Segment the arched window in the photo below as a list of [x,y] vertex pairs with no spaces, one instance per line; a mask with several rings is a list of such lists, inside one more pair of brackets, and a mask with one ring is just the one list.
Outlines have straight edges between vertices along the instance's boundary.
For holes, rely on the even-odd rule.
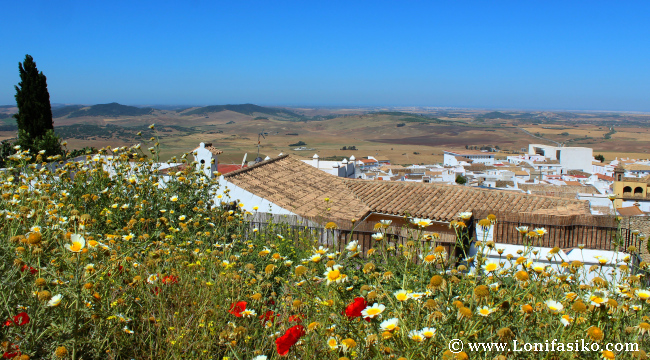
[[637,187],[634,189],[634,193],[635,195],[639,194],[639,195],[643,194],[643,190],[642,187]]
[[618,181],[621,181],[622,179],[622,175],[620,174],[618,174]]
[[623,189],[623,193],[626,194],[630,194],[632,192],[632,188],[629,186],[625,186]]

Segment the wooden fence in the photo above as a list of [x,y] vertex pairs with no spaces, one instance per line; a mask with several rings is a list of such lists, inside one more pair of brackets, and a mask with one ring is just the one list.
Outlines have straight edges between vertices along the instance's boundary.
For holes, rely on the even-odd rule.
[[[619,230],[614,216],[606,215],[593,216],[589,215],[564,216],[523,214],[496,214],[497,222],[493,227],[493,241],[500,243],[520,245],[524,242],[516,227],[527,226],[529,231],[538,228],[544,228],[548,232],[535,245],[545,247],[559,247],[563,249],[576,248],[581,245],[588,249],[614,250],[615,240]],[[639,247],[640,243],[637,237],[633,236],[630,229],[622,227],[620,231],[623,246],[618,250],[625,251],[631,245]],[[486,217],[488,213],[475,212],[473,222],[476,227],[481,218]]]
[[[352,241],[358,241],[359,250],[364,258],[367,254],[369,249],[377,248],[379,243],[371,237],[376,231],[344,229],[327,229],[319,225],[309,224],[305,225],[296,223],[250,221],[250,229],[256,228],[259,232],[266,232],[266,236],[274,236],[273,232],[277,233],[281,232],[295,238],[301,236],[319,244],[332,250],[344,252],[347,245]],[[398,247],[406,244],[409,240],[413,240],[406,231],[400,231],[396,228],[389,228],[395,232],[399,232],[399,234],[391,233],[387,233],[385,238],[381,241],[393,246]],[[456,240],[452,234],[445,233],[441,233],[439,238],[433,242],[437,246],[443,246],[448,255],[453,254],[455,250]]]

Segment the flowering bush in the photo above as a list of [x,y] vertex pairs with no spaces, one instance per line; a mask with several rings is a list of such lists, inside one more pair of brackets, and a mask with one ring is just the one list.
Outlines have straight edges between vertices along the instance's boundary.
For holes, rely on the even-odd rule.
[[[58,168],[25,163],[30,155],[19,151],[13,167],[0,175],[2,183],[0,241],[2,351],[4,358],[165,359],[178,358],[233,359],[298,358],[302,359],[443,358],[527,359],[552,358],[644,358],[650,335],[650,319],[647,312],[650,295],[628,257],[613,278],[606,276],[606,263],[587,269],[581,261],[553,266],[540,266],[533,250],[517,254],[499,254],[499,262],[488,262],[483,254],[496,249],[489,241],[479,244],[479,255],[460,262],[435,243],[437,237],[423,232],[427,219],[413,219],[410,240],[402,247],[391,242],[386,223],[378,223],[374,247],[366,253],[352,240],[341,253],[317,244],[308,231],[298,233],[281,224],[270,224],[261,230],[251,229],[247,221],[250,212],[191,164],[182,171],[164,173],[137,147],[108,150],[79,162],[60,163]],[[453,338],[468,342],[509,343],[579,342],[639,344],[637,352],[517,352],[494,349],[473,354],[467,348],[454,355],[447,346]],[[462,232],[467,215],[463,213],[453,226]],[[584,278],[589,271],[596,276],[588,283]]]

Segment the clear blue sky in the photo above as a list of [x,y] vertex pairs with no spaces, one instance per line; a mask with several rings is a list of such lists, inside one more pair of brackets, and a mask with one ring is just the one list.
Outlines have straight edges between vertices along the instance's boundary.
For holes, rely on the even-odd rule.
[[15,104],[13,86],[19,82],[17,65],[27,53],[33,56],[39,69],[46,74],[52,103],[198,104],[254,103],[264,105],[328,105],[447,106],[497,108],[650,111],[650,2],[646,1],[355,1],[137,1],[46,1],[3,1],[0,25],[0,104]]

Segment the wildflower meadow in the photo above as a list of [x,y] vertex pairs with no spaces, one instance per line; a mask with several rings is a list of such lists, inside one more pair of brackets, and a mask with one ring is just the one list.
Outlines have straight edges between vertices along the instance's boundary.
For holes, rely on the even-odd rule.
[[[512,254],[504,253],[493,243],[479,240],[477,257],[457,257],[436,244],[436,236],[423,231],[427,219],[413,219],[407,229],[410,240],[401,246],[391,241],[389,220],[376,224],[372,249],[363,249],[351,238],[341,252],[318,243],[309,231],[295,232],[278,222],[254,229],[248,219],[258,210],[234,199],[185,156],[178,160],[188,165],[184,170],[162,172],[156,161],[157,144],[148,150],[139,147],[104,149],[79,161],[66,162],[17,149],[10,168],[0,174],[2,189],[0,201],[0,287],[0,349],[5,359],[257,359],[645,359],[650,343],[650,293],[643,275],[647,264],[626,257],[610,277],[605,263],[588,268],[582,261],[540,266],[533,241],[545,235],[543,229],[521,231],[531,243],[529,251]],[[515,351],[511,345],[543,343],[553,340],[565,344],[598,344],[598,350]],[[450,342],[507,344],[508,348],[468,349],[450,348]],[[454,223],[461,245],[466,237],[464,213]],[[636,344],[636,348],[606,350],[606,344]],[[499,252],[499,261],[488,261],[485,252]],[[490,216],[481,223],[486,226],[499,219]],[[587,282],[585,274],[597,275]],[[335,224],[322,224],[334,231]]]

